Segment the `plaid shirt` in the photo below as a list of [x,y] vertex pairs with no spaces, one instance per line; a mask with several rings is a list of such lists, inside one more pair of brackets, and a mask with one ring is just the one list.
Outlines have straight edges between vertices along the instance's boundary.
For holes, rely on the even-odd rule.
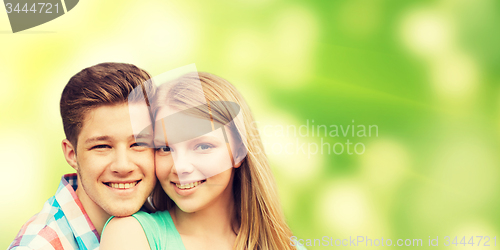
[[44,205],[41,211],[28,220],[23,226],[14,240],[7,250],[13,249],[17,250],[26,249],[49,249],[53,250],[72,249],[99,249],[100,236],[90,220],[75,192],[77,185],[77,174],[68,174],[63,176],[60,183],[55,196],[51,197]]

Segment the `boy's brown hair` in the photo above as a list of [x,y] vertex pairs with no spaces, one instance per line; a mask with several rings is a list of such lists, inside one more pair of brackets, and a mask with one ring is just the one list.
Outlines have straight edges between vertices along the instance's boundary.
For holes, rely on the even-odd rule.
[[[144,97],[148,106],[149,106],[148,98],[154,95],[155,88],[150,76],[147,72],[131,64],[119,63],[102,63],[84,69],[72,77],[64,88],[60,102],[60,109],[64,130],[66,137],[76,149],[78,136],[81,130],[86,113],[90,110],[101,106],[128,103],[129,99],[132,101],[137,101],[144,100],[142,96]],[[138,95],[136,91],[132,91],[139,86],[143,89]],[[132,93],[136,93],[136,96],[128,97]]]

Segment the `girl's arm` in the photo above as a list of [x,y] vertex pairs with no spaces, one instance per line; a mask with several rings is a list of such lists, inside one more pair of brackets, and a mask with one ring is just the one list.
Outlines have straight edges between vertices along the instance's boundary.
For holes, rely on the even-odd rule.
[[140,223],[133,217],[125,217],[119,218],[115,217],[108,223],[103,232],[101,236],[100,249],[103,250],[128,250],[126,249],[135,250],[150,250],[150,247],[148,241]]

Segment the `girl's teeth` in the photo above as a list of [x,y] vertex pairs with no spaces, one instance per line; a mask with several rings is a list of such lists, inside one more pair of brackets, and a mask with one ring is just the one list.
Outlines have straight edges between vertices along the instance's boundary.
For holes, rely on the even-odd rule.
[[203,182],[200,181],[198,181],[196,182],[184,184],[180,185],[182,184],[176,184],[178,183],[174,184],[180,189],[189,189],[197,186]]

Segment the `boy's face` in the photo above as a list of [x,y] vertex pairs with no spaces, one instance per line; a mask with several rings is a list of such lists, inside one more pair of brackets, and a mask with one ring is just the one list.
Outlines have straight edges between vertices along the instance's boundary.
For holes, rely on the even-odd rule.
[[[147,127],[151,124],[147,107],[139,104],[129,104],[121,104],[112,106],[102,106],[88,111],[85,117],[81,131],[78,137],[77,150],[73,156],[74,162],[68,161],[78,172],[78,188],[76,193],[87,211],[90,209],[95,211],[101,209],[109,215],[120,216],[128,216],[139,210],[155,186],[156,179],[154,169],[154,150],[152,146],[153,131],[140,133],[144,138],[136,140],[134,136],[132,126]],[[131,114],[134,119],[134,124],[131,124]],[[72,154],[68,154],[70,159]]]

